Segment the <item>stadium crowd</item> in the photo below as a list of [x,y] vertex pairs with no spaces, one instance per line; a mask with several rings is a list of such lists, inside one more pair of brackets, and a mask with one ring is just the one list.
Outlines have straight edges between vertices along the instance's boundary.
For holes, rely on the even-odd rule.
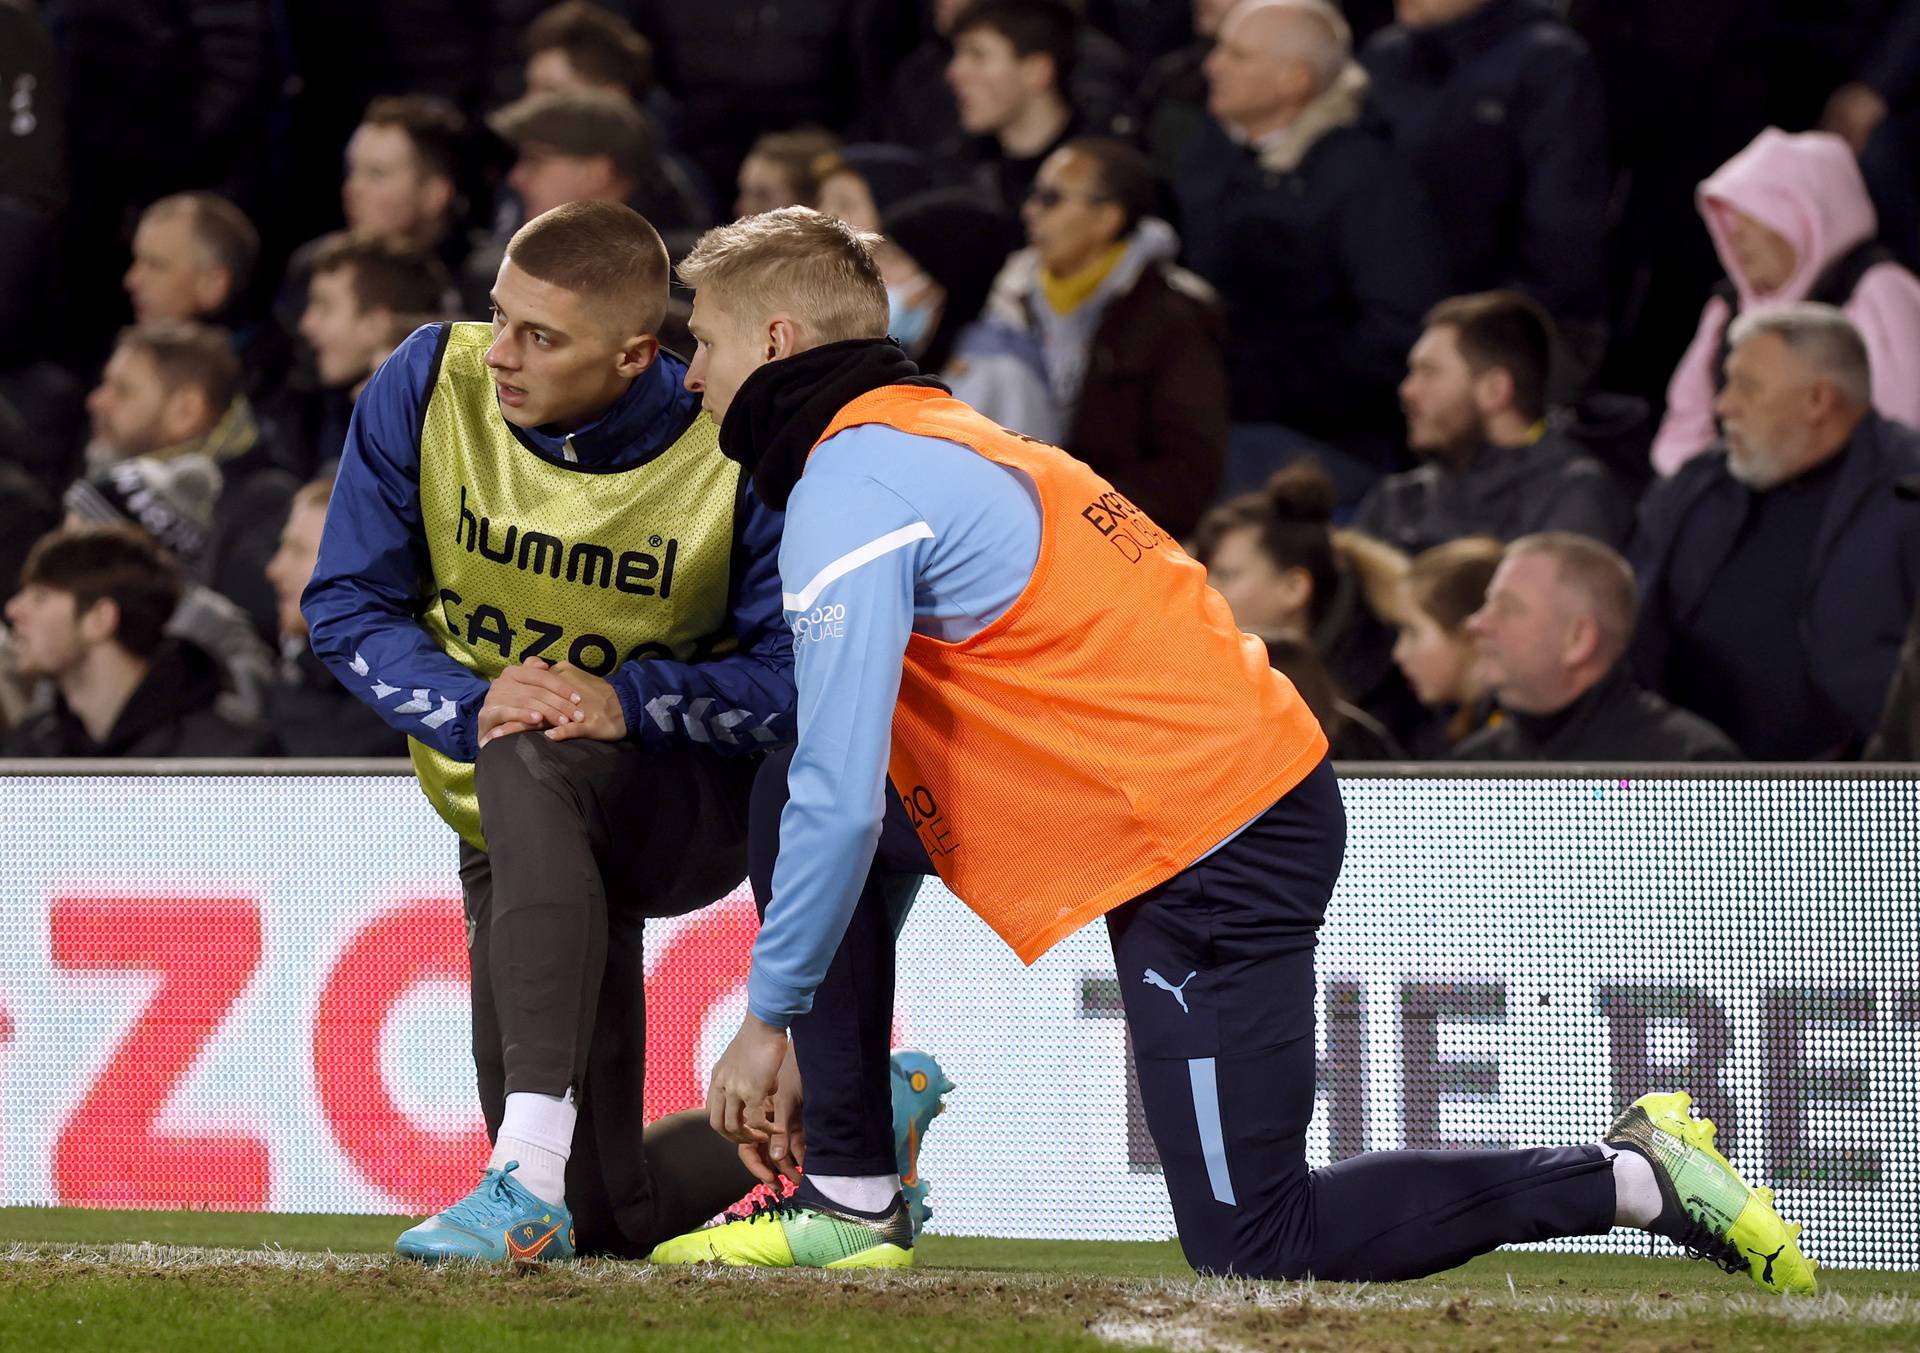
[[[1340,758],[1505,760],[1915,759],[1920,703],[1920,0],[1570,0],[1084,0],[565,0],[561,2],[0,0],[0,594],[0,755],[19,756],[387,755],[403,743],[314,658],[300,609],[355,400],[376,368],[422,323],[484,319],[508,238],[540,212],[578,199],[628,203],[657,227],[676,260],[720,220],[801,203],[881,234],[893,336],[920,367],[1007,428],[1066,447],[1181,540],[1321,716]],[[690,352],[680,299],[661,341]]]

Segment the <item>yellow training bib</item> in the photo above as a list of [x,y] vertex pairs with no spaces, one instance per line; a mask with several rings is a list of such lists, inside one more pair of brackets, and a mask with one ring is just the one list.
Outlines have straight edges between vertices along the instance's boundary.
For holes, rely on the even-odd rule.
[[[548,459],[519,441],[498,409],[493,380],[483,360],[492,335],[487,324],[457,323],[450,327],[423,420],[420,450],[420,504],[431,569],[422,622],[447,654],[488,681],[526,657],[568,662],[603,677],[630,659],[663,658],[685,662],[713,651],[725,625],[741,466],[721,454],[713,422],[699,415],[666,450],[641,465],[607,471]],[[413,739],[410,754],[420,782],[437,812],[467,841],[484,850],[472,763],[456,761]]]

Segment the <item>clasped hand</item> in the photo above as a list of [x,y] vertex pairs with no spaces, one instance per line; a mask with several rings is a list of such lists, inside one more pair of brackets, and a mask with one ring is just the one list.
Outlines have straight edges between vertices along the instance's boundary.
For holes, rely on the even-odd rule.
[[496,738],[523,732],[543,730],[549,739],[559,741],[583,737],[614,742],[626,736],[628,726],[612,684],[567,662],[551,664],[534,657],[507,668],[491,684],[479,714],[479,745],[483,747]]

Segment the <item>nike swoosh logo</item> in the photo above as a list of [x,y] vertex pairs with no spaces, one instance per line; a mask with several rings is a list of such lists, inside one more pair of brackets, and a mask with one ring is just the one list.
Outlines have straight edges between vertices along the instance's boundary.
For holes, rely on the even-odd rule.
[[557,1232],[559,1224],[555,1224],[549,1230],[525,1245],[516,1242],[510,1230],[505,1237],[506,1244],[512,1258],[523,1259],[534,1258],[546,1248],[547,1244]]

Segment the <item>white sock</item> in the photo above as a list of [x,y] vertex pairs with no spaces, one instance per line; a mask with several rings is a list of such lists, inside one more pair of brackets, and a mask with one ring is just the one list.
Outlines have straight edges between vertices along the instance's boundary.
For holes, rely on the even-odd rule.
[[897,1174],[870,1176],[833,1176],[808,1173],[805,1178],[829,1201],[859,1212],[878,1213],[887,1208],[901,1188],[900,1178]]
[[1644,1230],[1649,1228],[1662,1212],[1664,1205],[1652,1164],[1636,1151],[1621,1151],[1605,1143],[1600,1143],[1601,1150],[1612,1160],[1616,1194],[1615,1224]]
[[565,1166],[569,1156],[577,1113],[571,1090],[563,1098],[521,1091],[506,1095],[505,1111],[488,1168],[501,1170],[510,1160],[519,1162],[512,1178],[540,1199],[557,1207],[565,1204]]

